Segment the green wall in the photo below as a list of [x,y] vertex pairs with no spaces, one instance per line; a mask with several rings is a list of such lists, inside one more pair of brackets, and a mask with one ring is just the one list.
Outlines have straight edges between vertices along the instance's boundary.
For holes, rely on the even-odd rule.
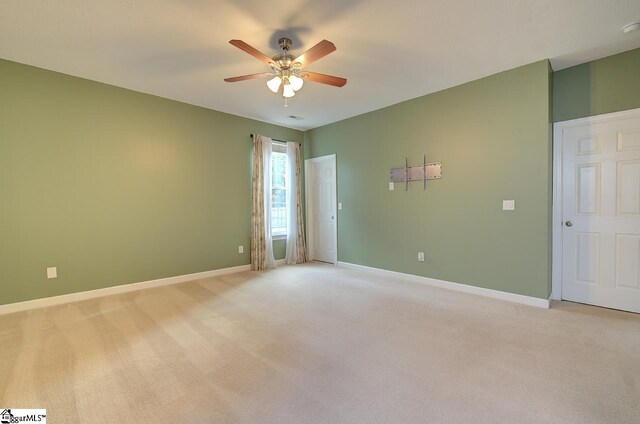
[[[249,263],[251,132],[291,141],[304,141],[301,132],[7,61],[0,60],[0,304],[222,268]],[[58,266],[58,279],[46,280],[45,269],[49,266]],[[284,257],[284,240],[274,244],[278,257]],[[237,247],[245,245],[245,254],[237,254]]]
[[[304,141],[304,158],[338,153],[338,195],[345,208],[339,212],[339,260],[544,298],[550,293],[551,135],[550,123],[640,107],[640,48],[552,73],[546,60],[305,132],[297,131],[7,61],[0,60],[0,300],[2,304],[249,263],[250,181],[251,131],[293,141]],[[443,180],[430,182],[426,193],[414,182],[406,194],[399,185],[394,192],[387,189],[389,167],[401,165],[406,155],[411,163],[420,163],[422,156],[443,163]],[[516,199],[516,212],[502,212],[501,199]],[[58,266],[59,279],[45,279],[45,267]],[[277,259],[284,256],[284,240],[273,242]],[[417,250],[426,252],[426,262],[416,262]],[[245,254],[236,253],[239,244],[245,245]]]
[[[305,133],[311,157],[337,153],[338,201],[343,203],[343,210],[338,212],[338,254],[341,261],[440,279],[541,298],[548,298],[550,288],[551,224],[551,170],[550,95],[551,73],[547,60],[532,64],[312,130]],[[400,183],[393,192],[388,190],[389,168],[403,164],[406,155],[410,164],[421,163],[423,154],[431,161],[442,161],[442,180],[428,182],[428,189],[423,192],[421,183],[411,182],[408,193]],[[502,211],[502,199],[515,199],[516,212]],[[426,262],[417,262],[417,251],[425,251]]]
[[555,72],[554,77],[553,115],[556,122],[631,109],[640,107],[640,49],[636,49]]

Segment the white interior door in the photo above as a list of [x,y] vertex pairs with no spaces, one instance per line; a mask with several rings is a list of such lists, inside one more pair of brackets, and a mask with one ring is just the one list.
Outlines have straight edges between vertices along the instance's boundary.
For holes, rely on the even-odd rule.
[[336,166],[335,155],[307,160],[307,179],[308,233],[309,251],[310,259],[326,262],[335,263],[337,258],[336,251]]
[[593,121],[564,128],[561,135],[562,155],[562,299],[636,312],[640,312],[640,111],[634,115],[625,114],[621,117]]

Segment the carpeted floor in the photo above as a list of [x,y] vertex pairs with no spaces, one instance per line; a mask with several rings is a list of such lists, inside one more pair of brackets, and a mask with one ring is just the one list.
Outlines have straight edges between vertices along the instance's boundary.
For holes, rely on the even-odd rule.
[[136,422],[155,423],[634,423],[640,422],[640,315],[560,302],[545,310],[434,288],[365,272],[307,263],[267,272],[248,272],[14,314],[0,316],[0,408],[46,408],[50,423]]

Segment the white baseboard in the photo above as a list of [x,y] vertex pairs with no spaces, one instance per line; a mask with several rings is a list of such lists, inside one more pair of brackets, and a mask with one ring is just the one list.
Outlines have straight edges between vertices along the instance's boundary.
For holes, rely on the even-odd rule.
[[392,271],[360,265],[338,261],[337,265],[342,267],[376,272],[424,284],[435,287],[488,297],[541,308],[549,308],[550,303],[549,299],[543,299],[479,287],[420,276]]
[[[0,305],[0,315],[57,305],[128,292],[180,283],[250,270],[250,264],[237,266],[184,275],[158,279],[142,282],[125,284],[98,289],[67,294],[2,305]],[[286,265],[286,259],[276,260],[276,265]]]
[[111,295],[180,283],[250,270],[250,265],[241,265],[239,266],[231,267],[208,271],[141,282],[120,285],[87,291],[73,293],[50,297],[31,300],[10,304],[0,305],[0,315],[12,313],[32,309],[46,307]]
[[[250,270],[250,264],[232,267],[147,281],[120,285],[93,290],[31,300],[10,304],[0,305],[0,315],[74,302],[123,293],[180,283]],[[549,308],[549,300],[456,283],[403,273],[338,261],[336,265],[348,268],[366,270],[385,274],[433,286],[512,302],[536,307]],[[277,266],[286,265],[286,259],[276,260]]]

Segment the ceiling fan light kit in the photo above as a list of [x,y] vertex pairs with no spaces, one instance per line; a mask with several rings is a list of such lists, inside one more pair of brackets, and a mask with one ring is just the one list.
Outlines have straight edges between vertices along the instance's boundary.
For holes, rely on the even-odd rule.
[[282,80],[279,76],[275,76],[275,77],[268,81],[267,80],[267,85],[270,90],[274,93],[277,93],[282,82]]
[[314,82],[340,87],[344,86],[348,80],[344,78],[301,70],[302,68],[331,53],[336,50],[335,45],[327,40],[323,40],[299,56],[293,56],[289,52],[292,42],[289,38],[279,38],[279,44],[283,52],[270,58],[241,40],[229,40],[231,44],[262,61],[271,67],[272,72],[266,72],[235,77],[225,79],[226,82],[235,82],[264,77],[271,77],[266,83],[269,90],[276,94],[281,92],[285,102],[283,106],[288,107],[287,100],[292,97],[303,87],[305,79]]
[[289,83],[285,83],[283,87],[283,97],[288,98],[295,96],[295,92]]
[[303,85],[304,81],[303,79],[295,75],[291,75],[289,78],[289,82],[294,91],[297,91],[301,89]]

